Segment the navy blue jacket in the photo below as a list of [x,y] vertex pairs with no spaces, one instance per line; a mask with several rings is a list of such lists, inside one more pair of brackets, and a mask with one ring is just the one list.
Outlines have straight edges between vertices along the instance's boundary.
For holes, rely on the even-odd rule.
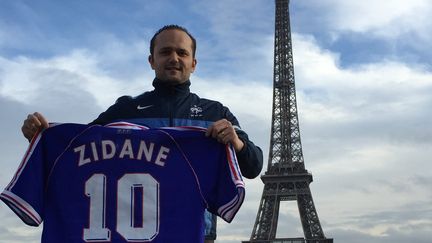
[[152,127],[181,126],[198,126],[207,128],[214,122],[224,118],[232,123],[240,139],[244,142],[245,146],[241,151],[237,152],[237,156],[242,174],[245,177],[251,179],[257,177],[261,171],[263,164],[263,157],[262,150],[250,141],[247,134],[240,128],[239,123],[236,118],[228,109],[219,102],[202,98],[195,94],[190,92],[190,81],[177,85],[170,85],[155,79],[153,82],[154,90],[142,94],[136,97],[127,96],[123,96],[118,99],[115,104],[108,108],[105,112],[101,113],[97,119],[92,122],[94,124],[104,124],[121,120]]

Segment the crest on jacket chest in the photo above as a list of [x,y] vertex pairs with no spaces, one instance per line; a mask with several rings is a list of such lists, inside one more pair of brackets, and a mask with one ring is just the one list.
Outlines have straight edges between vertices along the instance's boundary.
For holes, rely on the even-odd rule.
[[190,109],[190,117],[193,118],[200,117],[204,116],[202,114],[203,109],[200,107],[196,105],[193,105]]

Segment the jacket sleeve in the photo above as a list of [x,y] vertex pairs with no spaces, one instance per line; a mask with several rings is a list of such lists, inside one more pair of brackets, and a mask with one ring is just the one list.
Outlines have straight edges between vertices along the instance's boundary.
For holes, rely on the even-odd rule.
[[251,141],[250,141],[248,136],[246,132],[241,129],[238,121],[234,115],[226,107],[225,115],[226,119],[230,121],[233,124],[237,134],[244,144],[242,150],[236,153],[242,175],[249,179],[253,179],[259,175],[263,167],[263,155],[262,150]]
[[263,165],[263,155],[262,150],[251,141],[249,139],[247,134],[243,130],[235,129],[239,137],[243,142],[244,146],[242,150],[236,153],[240,168],[243,176],[249,179],[253,179],[259,175],[262,169]]

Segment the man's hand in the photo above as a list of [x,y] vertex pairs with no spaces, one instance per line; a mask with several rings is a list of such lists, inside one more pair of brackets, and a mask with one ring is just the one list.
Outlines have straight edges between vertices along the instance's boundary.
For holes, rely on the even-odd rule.
[[26,137],[30,141],[37,132],[38,131],[49,127],[48,121],[45,119],[43,115],[37,112],[28,115],[26,120],[25,118],[22,128],[21,129],[21,130],[25,138]]
[[233,146],[236,152],[239,152],[244,146],[244,142],[240,139],[235,131],[234,127],[232,125],[229,121],[225,119],[222,119],[215,122],[207,129],[206,136],[210,136],[214,138],[219,142],[225,144],[231,143]]

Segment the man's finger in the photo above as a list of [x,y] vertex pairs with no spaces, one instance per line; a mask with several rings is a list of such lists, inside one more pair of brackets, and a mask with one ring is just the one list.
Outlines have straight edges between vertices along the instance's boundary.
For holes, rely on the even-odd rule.
[[36,112],[33,114],[37,119],[38,123],[38,127],[47,128],[49,127],[48,121],[47,120],[43,115],[38,112]]
[[41,125],[41,123],[37,117],[33,114],[30,114],[26,117],[28,118],[24,121],[24,125],[30,129],[33,127],[40,127]]
[[212,125],[208,127],[206,131],[205,136],[207,136],[207,137],[211,135],[213,131],[212,131],[214,127],[212,126],[214,125]]

